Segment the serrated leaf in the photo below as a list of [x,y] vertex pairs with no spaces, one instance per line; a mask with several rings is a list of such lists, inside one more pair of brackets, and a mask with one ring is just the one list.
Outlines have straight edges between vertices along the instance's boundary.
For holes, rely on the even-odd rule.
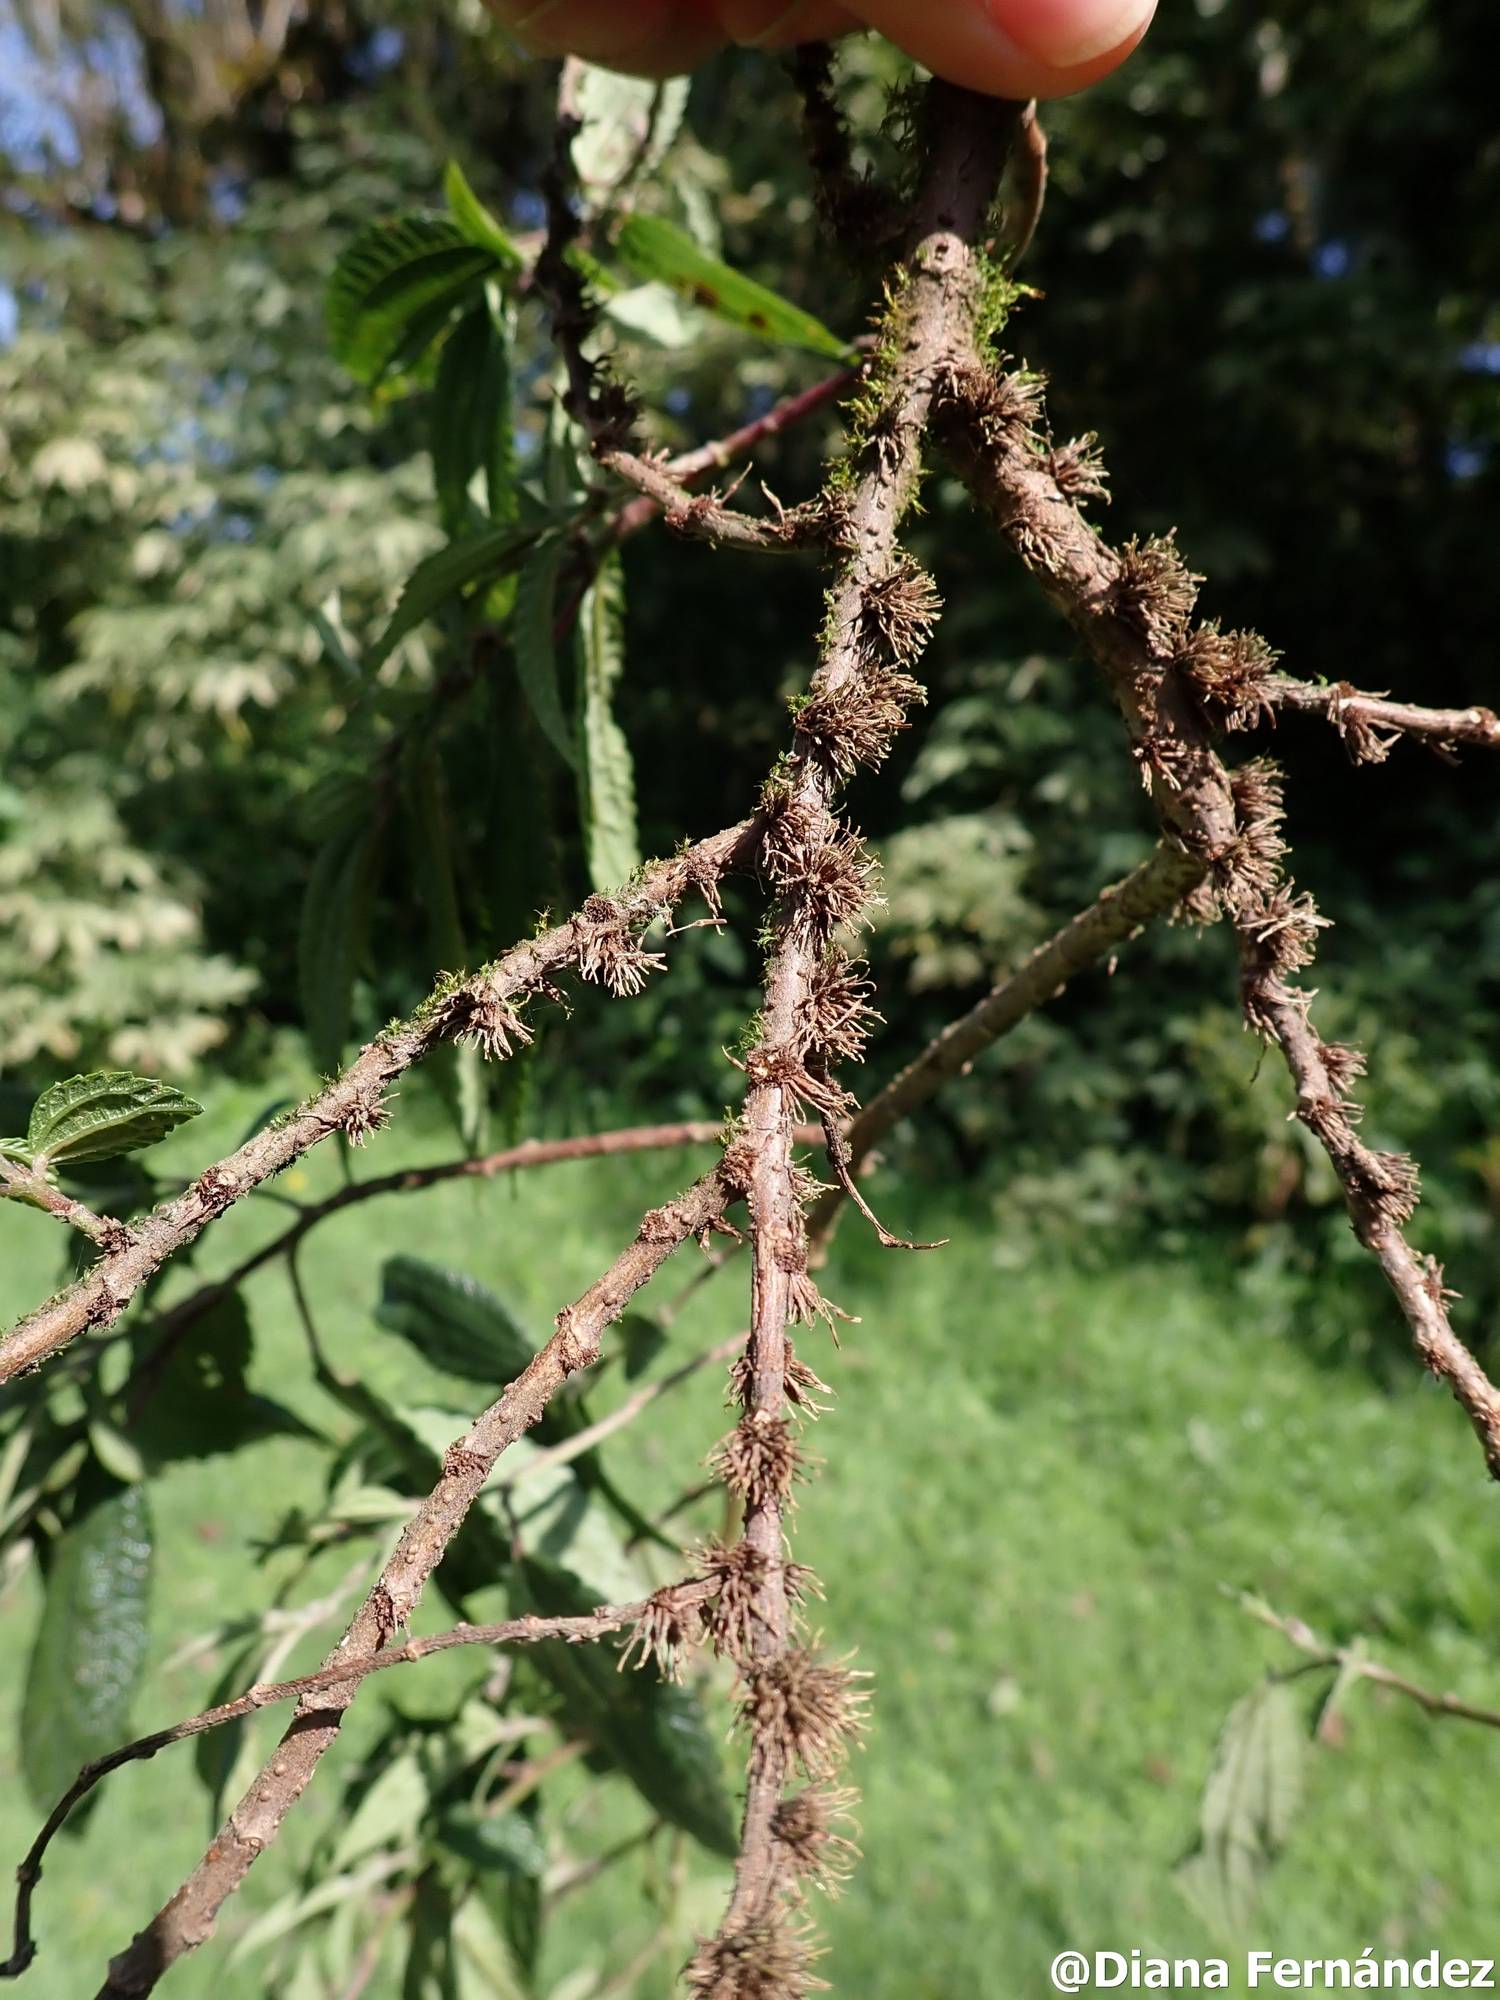
[[418,329],[418,351],[436,337],[447,317],[473,295],[501,263],[493,249],[474,244],[453,220],[414,212],[378,222],[364,229],[339,257],[327,289],[325,311],[331,346],[336,359],[361,383],[372,388],[397,361],[408,367],[414,358],[411,331]]
[[414,1836],[431,1802],[426,1775],[415,1751],[405,1751],[390,1761],[369,1786],[348,1818],[330,1858],[330,1867],[340,1871],[377,1848]]
[[441,607],[481,583],[488,584],[518,567],[525,555],[543,533],[541,527],[502,524],[448,545],[419,563],[408,578],[387,627],[365,654],[364,667],[367,676],[376,672],[399,643]]
[[1290,1682],[1268,1679],[1232,1708],[1218,1742],[1200,1806],[1200,1847],[1178,1868],[1178,1883],[1210,1925],[1225,1932],[1241,1929],[1253,1913],[1265,1873],[1287,1839],[1299,1802],[1308,1744],[1299,1697]]
[[319,852],[310,871],[300,914],[298,950],[299,985],[307,1034],[315,1060],[324,1069],[336,1068],[348,1037],[354,984],[368,945],[370,913],[380,848],[379,827],[369,823],[335,833]]
[[[528,1655],[561,1695],[569,1723],[591,1737],[629,1779],[655,1812],[717,1854],[733,1857],[738,1845],[735,1816],[725,1783],[718,1738],[695,1691],[660,1679],[653,1666],[619,1671],[620,1644],[611,1640],[580,1648],[549,1640],[530,1649]],[[587,1586],[566,1569],[528,1559],[521,1564],[524,1606],[545,1617],[586,1615],[597,1603]]]
[[815,317],[721,261],[705,254],[683,229],[659,216],[631,215],[620,225],[613,246],[619,259],[637,278],[664,284],[718,318],[771,342],[790,345],[843,361],[852,358],[854,350]]
[[389,1259],[382,1268],[380,1298],[375,1314],[378,1323],[409,1341],[433,1365],[463,1379],[479,1381],[498,1390],[525,1370],[540,1345],[490,1289],[472,1277],[405,1255]]
[[565,546],[558,537],[547,537],[533,549],[519,573],[511,629],[512,642],[519,683],[540,729],[570,768],[578,768],[577,750],[563,710],[559,688],[555,636],[557,583]]
[[162,1082],[123,1071],[97,1071],[73,1077],[52,1086],[35,1101],[24,1146],[35,1171],[113,1158],[154,1144],[181,1123],[201,1114],[203,1107],[177,1089]]
[[39,1812],[49,1811],[83,1765],[129,1739],[130,1709],[146,1656],[153,1536],[146,1487],[131,1484],[94,1505],[68,1528],[56,1546],[47,1579],[46,1598],[30,1656],[21,1721],[20,1758],[28,1792]]
[[597,890],[610,892],[626,881],[639,863],[633,762],[629,745],[613,714],[614,691],[623,673],[623,572],[617,551],[605,558],[580,607],[576,629],[579,733],[581,752],[579,800],[591,881]]
[[624,1355],[624,1371],[626,1378],[633,1381],[646,1371],[654,1360],[669,1345],[669,1335],[657,1320],[649,1314],[637,1311],[624,1314],[616,1323],[615,1333]]
[[457,161],[450,159],[444,168],[443,189],[451,218],[462,235],[472,244],[490,253],[497,263],[512,272],[524,269],[525,259],[513,239],[473,191]]

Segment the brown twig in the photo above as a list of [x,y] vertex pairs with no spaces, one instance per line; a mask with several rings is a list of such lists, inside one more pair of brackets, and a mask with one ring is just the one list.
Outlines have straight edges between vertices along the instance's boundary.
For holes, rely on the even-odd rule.
[[[1106,889],[970,1009],[948,1025],[856,1114],[845,1135],[849,1170],[856,1177],[874,1151],[898,1124],[925,1105],[951,1080],[966,1073],[981,1053],[1061,993],[1073,977],[1109,954],[1144,925],[1176,907],[1204,878],[1204,864],[1172,842],[1161,846],[1125,880]],[[844,1189],[827,1188],[807,1215],[809,1239],[814,1246],[825,1247],[843,1209]]]
[[82,1203],[69,1197],[44,1178],[0,1153],[0,1182],[5,1183],[5,1198],[18,1199],[42,1210],[81,1233],[101,1248],[116,1248],[129,1241],[132,1234],[129,1225],[115,1218],[101,1217]]
[[912,218],[908,254],[895,283],[880,350],[890,358],[868,390],[869,415],[837,539],[844,558],[830,597],[826,642],[785,773],[767,795],[766,871],[780,893],[758,1046],[749,1053],[741,1133],[725,1162],[745,1186],[752,1231],[752,1331],[740,1371],[743,1416],[721,1453],[726,1476],[745,1504],[742,1547],[751,1580],[748,1642],[738,1660],[750,1746],[746,1801],[733,1892],[722,1924],[689,1969],[689,1985],[701,1995],[729,1990],[730,1970],[747,1956],[805,1964],[806,1944],[786,1923],[783,1899],[796,1877],[777,1829],[783,1794],[798,1760],[816,1776],[832,1771],[859,1722],[860,1700],[845,1674],[794,1646],[784,1543],[786,1506],[798,1459],[788,1420],[789,1323],[825,1310],[810,1277],[791,1131],[805,1100],[830,1119],[842,1115],[847,1100],[829,1080],[834,1061],[863,1039],[862,982],[832,940],[868,899],[868,863],[834,809],[842,782],[859,762],[878,762],[919,690],[907,670],[921,650],[937,609],[932,585],[899,549],[898,531],[919,484],[922,444],[936,383],[971,350],[984,277],[973,247],[983,234],[1012,135],[1014,116],[939,83],[927,100],[934,140]]
[[310,1231],[330,1216],[379,1196],[419,1191],[457,1179],[488,1179],[550,1165],[721,1142],[722,1123],[684,1121],[670,1124],[636,1126],[556,1140],[531,1139],[488,1155],[404,1169],[347,1185],[318,1202],[305,1206],[288,1228],[242,1260],[222,1278],[209,1282],[161,1312],[154,1325],[158,1338],[131,1377],[128,1414],[133,1418],[150,1398],[172,1353],[188,1330],[257,1271],[280,1256],[293,1254]]
[[1322,716],[1339,731],[1356,762],[1382,762],[1401,735],[1416,738],[1444,752],[1462,744],[1500,750],[1500,716],[1487,707],[1443,709],[1390,700],[1386,695],[1359,691],[1346,681],[1328,684],[1309,683],[1276,673],[1265,680],[1266,701],[1274,708]]
[[977,371],[953,378],[945,404],[946,433],[956,465],[1013,549],[1079,634],[1099,667],[1126,721],[1140,767],[1165,830],[1204,865],[1212,904],[1232,921],[1239,941],[1242,997],[1249,1025],[1278,1045],[1294,1082],[1296,1115],[1322,1144],[1339,1178],[1354,1231],[1375,1256],[1400,1305],[1423,1363],[1448,1385],[1475,1428],[1492,1475],[1500,1478],[1500,1393],[1451,1326],[1441,1268],[1411,1250],[1402,1227],[1415,1206],[1417,1174],[1412,1160],[1368,1148],[1355,1130],[1360,1111],[1348,1089],[1365,1064],[1360,1052],[1324,1043],[1308,1018],[1312,995],[1289,980],[1313,955],[1319,919],[1309,897],[1295,895],[1284,873],[1279,778],[1271,767],[1257,764],[1231,775],[1215,751],[1203,704],[1206,688],[1242,711],[1257,703],[1270,650],[1257,635],[1190,624],[1197,585],[1168,539],[1111,547],[1082,516],[1074,497],[1102,489],[1102,471],[1088,448],[1051,449],[1034,431],[1041,402],[1034,382]]
[[85,1765],[54,1807],[18,1869],[13,1953],[0,1967],[0,1978],[17,1978],[32,1963],[37,1950],[30,1926],[31,1907],[46,1851],[74,1809],[107,1776],[127,1763],[153,1759],[159,1752],[260,1711],[293,1700],[303,1703],[328,1690],[351,1690],[369,1676],[457,1648],[477,1645],[492,1647],[560,1640],[573,1644],[596,1640],[636,1623],[648,1606],[646,1602],[602,1607],[584,1616],[545,1619],[533,1616],[487,1625],[461,1624],[443,1632],[362,1656],[341,1658],[336,1665],[285,1681],[258,1684],[239,1696],[171,1726],[136,1739]]
[[280,1745],[232,1812],[197,1868],[148,1926],[112,1963],[100,2000],[148,1994],[167,1968],[210,1936],[219,1910],[278,1832],[333,1740],[358,1686],[334,1672],[347,1659],[377,1654],[410,1619],[429,1579],[506,1447],[537,1423],[566,1380],[598,1359],[602,1333],[680,1244],[715,1227],[734,1195],[718,1167],[675,1201],[646,1215],[635,1239],[594,1286],[558,1315],[556,1334],[504,1392],[445,1453],[441,1478],[403,1530],[399,1544],[325,1665],[331,1675],[315,1703],[303,1702]]
[[1500,1710],[1474,1705],[1449,1692],[1435,1693],[1368,1656],[1358,1646],[1338,1647],[1324,1642],[1300,1618],[1284,1616],[1254,1596],[1242,1593],[1237,1598],[1243,1611],[1280,1634],[1317,1665],[1337,1669],[1350,1679],[1363,1679],[1403,1695],[1434,1716],[1470,1721],[1487,1727],[1500,1729]]
[[136,1223],[132,1242],[107,1252],[85,1275],[23,1321],[0,1344],[0,1384],[35,1367],[86,1330],[117,1320],[142,1284],[218,1215],[337,1130],[361,1138],[384,1122],[383,1097],[389,1085],[444,1040],[471,1037],[496,1056],[531,1037],[515,1009],[529,998],[550,992],[553,977],[569,967],[617,992],[635,992],[653,963],[637,944],[639,929],[694,891],[711,894],[722,875],[754,854],[758,826],[748,820],[647,868],[616,898],[593,896],[573,918],[516,947],[469,979],[445,982],[413,1017],[381,1034],[330,1084],[288,1118],[271,1126],[198,1176],[183,1193]]

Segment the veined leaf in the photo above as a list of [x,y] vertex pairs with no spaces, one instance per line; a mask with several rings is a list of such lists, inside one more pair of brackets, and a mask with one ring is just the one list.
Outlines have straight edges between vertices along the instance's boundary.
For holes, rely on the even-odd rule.
[[247,1377],[254,1342],[244,1296],[237,1290],[223,1297],[171,1343],[169,1354],[158,1372],[148,1356],[150,1398],[134,1413],[130,1435],[152,1466],[185,1459],[201,1459],[234,1451],[248,1443],[278,1435],[316,1438],[318,1433],[281,1403],[250,1390]]
[[561,540],[553,535],[535,546],[519,574],[511,631],[518,678],[538,726],[570,768],[578,768],[577,750],[564,714],[558,683],[555,635],[557,581],[565,547]]
[[361,383],[373,387],[398,358],[408,367],[415,358],[408,338],[414,325],[425,331],[424,347],[437,334],[449,313],[477,291],[499,263],[493,250],[473,243],[453,220],[415,212],[380,221],[364,229],[339,257],[326,293],[325,312],[334,357]]
[[380,1297],[375,1316],[379,1323],[407,1340],[434,1365],[462,1378],[490,1384],[496,1391],[523,1371],[540,1345],[493,1292],[477,1280],[409,1255],[390,1258],[382,1268]]
[[144,1149],[202,1111],[202,1106],[178,1090],[159,1081],[122,1071],[95,1071],[54,1084],[34,1102],[23,1150],[36,1172],[45,1173],[49,1168],[108,1159]]
[[685,231],[660,216],[632,215],[622,223],[613,243],[619,259],[640,279],[663,283],[712,314],[772,342],[795,346],[835,359],[848,360],[855,351],[815,317],[722,262],[705,254]]
[[379,852],[379,829],[371,824],[336,832],[316,857],[305,889],[299,928],[299,982],[307,1032],[315,1059],[327,1069],[338,1065],[349,1030],[353,987],[367,945],[371,902]]
[[1212,1927],[1227,1933],[1242,1928],[1252,1915],[1266,1870],[1286,1840],[1300,1799],[1308,1742],[1297,1691],[1286,1681],[1267,1680],[1233,1707],[1221,1733],[1200,1806],[1200,1844],[1178,1870],[1177,1880],[1184,1891]]
[[450,159],[445,166],[443,181],[444,193],[450,215],[457,228],[468,242],[488,252],[498,264],[511,271],[524,269],[525,260],[519,248],[504,228],[474,193],[457,161]]
[[613,714],[613,693],[623,671],[623,573],[617,551],[604,560],[581,605],[577,625],[579,736],[583,759],[580,774],[580,802],[591,880],[597,890],[612,891],[627,879],[639,863],[633,763],[627,741]]
[[48,1578],[46,1598],[28,1669],[21,1725],[21,1762],[29,1794],[39,1811],[48,1811],[82,1766],[128,1739],[130,1709],[146,1654],[153,1535],[145,1487],[131,1484],[93,1506],[66,1531],[57,1546]]
[[365,672],[372,675],[385,661],[399,643],[443,605],[482,581],[487,583],[515,569],[543,532],[542,525],[521,527],[508,522],[449,545],[420,562],[408,578],[386,630],[365,654]]
[[482,1872],[500,1871],[539,1880],[546,1869],[546,1850],[530,1821],[518,1812],[507,1812],[495,1818],[464,1802],[447,1808],[439,1817],[436,1828],[436,1841]]

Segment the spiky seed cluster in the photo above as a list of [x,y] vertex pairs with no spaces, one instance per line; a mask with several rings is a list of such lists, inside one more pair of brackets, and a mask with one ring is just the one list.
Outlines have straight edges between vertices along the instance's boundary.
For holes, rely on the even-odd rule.
[[[747,1671],[762,1624],[757,1609],[764,1584],[773,1569],[772,1560],[743,1540],[728,1548],[712,1542],[700,1552],[696,1566],[701,1579],[713,1592],[704,1603],[703,1617],[706,1634],[716,1653]],[[814,1574],[804,1565],[783,1561],[779,1566],[787,1601],[798,1606],[809,1593],[823,1595]]]
[[870,1030],[884,1020],[872,1006],[874,987],[865,964],[835,952],[826,955],[811,974],[800,1009],[799,1025],[808,1051],[828,1062],[861,1062],[865,1056]]
[[358,1099],[346,1115],[342,1130],[351,1146],[361,1147],[374,1135],[387,1127],[390,1122],[390,1112],[383,1100]]
[[818,952],[824,951],[840,931],[858,924],[876,898],[877,865],[855,830],[844,827],[807,854],[805,869],[799,879],[786,885],[796,898],[790,926],[799,943]]
[[790,1504],[795,1483],[803,1476],[801,1454],[788,1420],[761,1410],[750,1410],[717,1447],[710,1462],[710,1470],[753,1511]]
[[1416,1163],[1409,1155],[1375,1151],[1360,1146],[1351,1166],[1361,1199],[1380,1223],[1401,1226],[1414,1214],[1420,1195],[1420,1174]]
[[934,402],[940,414],[945,406],[953,406],[978,432],[984,444],[993,451],[1023,445],[1041,419],[1046,381],[1044,376],[1024,370],[967,366],[947,369],[935,388]]
[[811,696],[796,713],[797,730],[836,783],[846,784],[858,768],[878,768],[887,755],[896,735],[908,726],[908,709],[926,701],[926,690],[913,677],[896,667],[871,666],[835,689],[825,689]]
[[1349,1099],[1349,1093],[1356,1081],[1366,1073],[1367,1062],[1364,1052],[1349,1045],[1323,1042],[1320,1048],[1323,1063],[1335,1091],[1353,1120],[1357,1120],[1363,1109]]
[[1109,501],[1109,476],[1099,451],[1097,433],[1090,432],[1049,450],[1048,465],[1054,481],[1064,496],[1076,503],[1092,498]]
[[440,1035],[477,1047],[486,1059],[497,1060],[509,1057],[515,1048],[530,1045],[535,1038],[517,1011],[489,989],[464,986],[458,988],[439,1002],[432,1017]]
[[882,661],[900,669],[909,666],[922,654],[941,612],[942,600],[932,577],[910,557],[901,553],[883,575],[864,584],[860,604],[862,649],[872,663]]
[[817,801],[798,796],[784,779],[773,778],[763,787],[760,806],[768,819],[761,846],[761,867],[772,885],[782,890],[802,880],[806,873],[810,857],[827,838],[832,819]]
[[[818,1401],[819,1396],[832,1396],[834,1392],[813,1370],[799,1359],[788,1339],[786,1350],[783,1388],[787,1400],[803,1415],[814,1421],[832,1406]],[[743,1404],[749,1393],[752,1369],[748,1354],[741,1354],[729,1370],[730,1397],[735,1404]]]
[[1294,973],[1312,962],[1316,954],[1318,930],[1329,927],[1330,921],[1320,915],[1310,894],[1297,894],[1290,882],[1279,885],[1257,913],[1244,919],[1241,932],[1256,943],[1264,966],[1273,975],[1279,977]]
[[1213,863],[1212,883],[1227,913],[1237,920],[1264,906],[1275,892],[1286,847],[1281,831],[1284,814],[1281,772],[1270,760],[1257,759],[1231,774],[1231,792],[1240,833],[1232,849]]
[[787,1796],[776,1807],[772,1833],[789,1872],[796,1878],[799,1891],[804,1882],[836,1897],[853,1872],[861,1853],[852,1836],[855,1829],[853,1814],[860,1797],[853,1788],[818,1785]]
[[684,1974],[688,1991],[698,2000],[806,2000],[814,1993],[828,1991],[827,1984],[811,1972],[818,1953],[807,1931],[773,1909],[714,1939],[702,1939]]
[[702,1595],[678,1584],[656,1592],[632,1629],[617,1662],[621,1670],[629,1666],[639,1669],[652,1662],[663,1680],[681,1682],[685,1654],[701,1641],[705,1630]]
[[1162,656],[1175,654],[1183,638],[1203,580],[1187,569],[1171,536],[1129,540],[1119,551],[1119,566],[1112,593],[1114,611],[1139,632],[1155,655]]
[[1213,725],[1228,730],[1246,730],[1274,712],[1267,685],[1279,656],[1259,634],[1246,630],[1223,631],[1216,621],[1204,621],[1190,634],[1178,658],[1177,666]]
[[741,1702],[740,1721],[758,1747],[769,1750],[784,1767],[798,1766],[812,1780],[828,1779],[837,1772],[868,1723],[869,1694],[859,1683],[866,1677],[853,1675],[844,1665],[823,1663],[806,1647],[794,1647],[749,1675]]
[[614,997],[632,997],[643,990],[650,974],[666,964],[665,955],[646,951],[621,907],[604,896],[594,895],[582,907],[577,960],[578,971],[585,980],[604,985]]
[[791,1273],[789,1281],[789,1313],[793,1322],[809,1326],[821,1321],[828,1327],[838,1345],[837,1323],[858,1324],[858,1320],[825,1297],[814,1280],[806,1270]]
[[748,1082],[755,1086],[778,1086],[795,1100],[798,1118],[805,1118],[808,1108],[833,1118],[842,1118],[850,1104],[849,1094],[830,1077],[807,1067],[798,1051],[785,1044],[766,1044],[749,1051],[742,1066]]

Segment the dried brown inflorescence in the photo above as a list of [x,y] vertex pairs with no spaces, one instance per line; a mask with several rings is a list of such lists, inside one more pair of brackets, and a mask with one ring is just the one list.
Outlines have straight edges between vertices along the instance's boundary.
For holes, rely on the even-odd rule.
[[869,1694],[862,1684],[867,1677],[853,1672],[844,1664],[822,1662],[811,1648],[794,1646],[747,1676],[740,1707],[740,1722],[758,1747],[774,1755],[781,1770],[800,1768],[810,1780],[832,1778],[843,1765],[853,1744],[862,1736],[868,1720]]
[[830,1895],[838,1895],[859,1861],[854,1814],[860,1795],[852,1788],[818,1784],[787,1795],[777,1807],[774,1822],[774,1837],[799,1894],[806,1884]]
[[698,2000],[807,2000],[812,1994],[828,1990],[826,1983],[812,1973],[819,1952],[809,1931],[783,1911],[771,1908],[700,1943],[683,1976],[689,1991]]
[[1250,728],[1275,714],[1268,684],[1279,656],[1259,634],[1248,630],[1223,631],[1216,621],[1204,621],[1189,634],[1176,663],[1211,724],[1230,731]]
[[795,1483],[805,1475],[795,1434],[786,1418],[755,1409],[747,1411],[741,1421],[717,1446],[710,1462],[716,1476],[751,1509],[790,1505]]

